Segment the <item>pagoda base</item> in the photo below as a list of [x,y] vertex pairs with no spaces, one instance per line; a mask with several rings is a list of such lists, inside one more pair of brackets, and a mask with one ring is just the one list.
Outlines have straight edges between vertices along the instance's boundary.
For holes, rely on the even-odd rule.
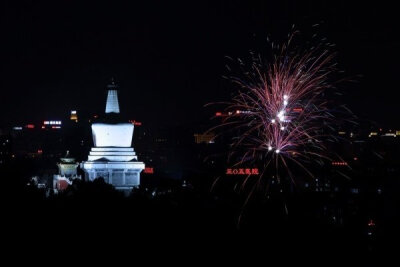
[[143,162],[135,162],[99,161],[87,161],[81,163],[81,167],[85,173],[85,180],[90,181],[100,177],[104,178],[105,182],[113,185],[116,189],[121,190],[131,190],[135,187],[138,187],[140,184],[140,173],[145,167]]

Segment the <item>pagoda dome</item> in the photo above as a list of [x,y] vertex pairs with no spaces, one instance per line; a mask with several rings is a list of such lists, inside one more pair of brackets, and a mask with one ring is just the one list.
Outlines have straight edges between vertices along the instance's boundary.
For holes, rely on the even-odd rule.
[[134,125],[121,117],[120,113],[118,97],[118,88],[113,81],[107,86],[108,90],[105,114],[95,121],[91,126],[94,145],[96,147],[131,147],[134,128]]

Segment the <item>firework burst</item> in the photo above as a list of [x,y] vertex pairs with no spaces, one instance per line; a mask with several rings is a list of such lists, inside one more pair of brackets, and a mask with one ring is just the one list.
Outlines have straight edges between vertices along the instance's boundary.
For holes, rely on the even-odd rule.
[[[229,158],[234,166],[243,164],[247,162],[257,163],[262,169],[257,181],[252,188],[251,193],[265,179],[269,177],[275,177],[279,183],[282,176],[289,177],[294,184],[296,180],[291,167],[298,166],[310,177],[314,177],[308,166],[312,163],[322,164],[331,157],[326,145],[328,141],[335,140],[332,124],[339,119],[334,115],[339,106],[332,109],[331,102],[327,100],[327,95],[339,80],[332,80],[338,72],[335,66],[334,55],[330,50],[331,44],[322,42],[308,49],[302,49],[293,45],[293,38],[299,33],[295,32],[289,36],[288,41],[282,45],[273,47],[274,55],[271,61],[267,62],[263,61],[261,56],[252,54],[251,65],[246,65],[242,60],[238,60],[242,70],[239,76],[229,78],[241,88],[226,105],[223,122],[212,130],[224,129],[221,133],[231,132],[233,136]],[[243,188],[249,180],[250,175],[242,183]]]

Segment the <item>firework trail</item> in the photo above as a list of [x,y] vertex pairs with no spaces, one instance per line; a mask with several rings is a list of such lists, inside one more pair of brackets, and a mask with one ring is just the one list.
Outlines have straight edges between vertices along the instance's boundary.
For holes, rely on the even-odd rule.
[[[252,59],[249,67],[240,59],[241,77],[229,77],[233,82],[239,85],[240,90],[226,105],[223,122],[212,130],[223,129],[222,134],[226,133],[227,129],[233,135],[229,159],[235,161],[233,166],[240,165],[246,162],[259,163],[263,166],[257,181],[251,189],[246,201],[266,177],[275,177],[279,183],[283,176],[290,177],[292,183],[296,182],[291,170],[293,166],[299,166],[308,176],[313,177],[312,172],[306,167],[311,163],[317,163],[322,164],[327,160],[331,159],[326,143],[335,139],[332,126],[337,119],[326,96],[327,92],[331,90],[338,81],[332,80],[338,72],[334,62],[334,54],[329,49],[332,45],[323,41],[308,49],[301,49],[293,45],[293,39],[299,32],[294,32],[283,45],[272,47],[275,52],[271,61],[267,63],[262,60],[261,56],[252,54]],[[251,176],[247,176],[242,185],[243,189]]]

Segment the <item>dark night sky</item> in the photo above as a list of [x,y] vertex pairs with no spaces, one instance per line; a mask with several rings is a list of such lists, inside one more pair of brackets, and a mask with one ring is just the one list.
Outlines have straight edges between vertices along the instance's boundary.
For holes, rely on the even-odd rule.
[[115,76],[121,87],[121,103],[123,111],[131,117],[149,124],[162,123],[185,123],[189,121],[200,121],[209,115],[202,106],[207,102],[220,100],[229,95],[229,84],[221,78],[225,73],[226,56],[237,57],[245,56],[258,43],[263,43],[268,35],[273,37],[286,35],[294,22],[301,29],[310,29],[313,24],[323,22],[323,34],[337,46],[339,65],[351,76],[362,75],[357,84],[346,84],[347,96],[343,99],[359,116],[393,126],[400,127],[400,122],[395,125],[400,113],[396,99],[400,40],[398,33],[398,10],[394,4],[364,1],[359,4],[349,4],[347,0],[325,1],[242,1],[217,1],[128,1],[124,4],[119,4],[115,1],[86,3],[69,1],[27,1],[23,3],[19,1],[2,1],[0,5],[1,44],[0,61],[0,86],[2,94],[0,101],[0,125],[60,118],[73,109],[84,112],[102,112],[104,108],[105,86],[111,76]]

